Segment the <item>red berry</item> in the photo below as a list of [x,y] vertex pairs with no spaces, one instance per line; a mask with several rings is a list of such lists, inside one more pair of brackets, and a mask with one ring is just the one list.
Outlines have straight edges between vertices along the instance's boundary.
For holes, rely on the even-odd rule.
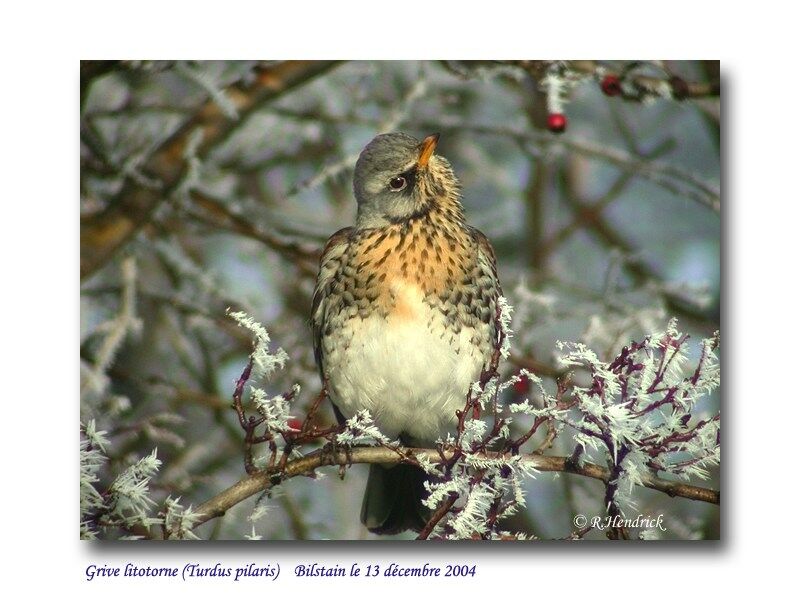
[[288,420],[287,424],[289,428],[296,431],[302,430],[303,420],[293,417]]
[[621,94],[621,86],[620,81],[618,77],[614,75],[606,75],[601,82],[601,86],[602,90],[606,95],[611,96],[615,96]]
[[526,375],[520,374],[520,379],[514,383],[513,388],[515,392],[519,395],[523,395],[529,392],[530,388],[530,381]]
[[566,128],[567,122],[565,115],[558,113],[553,113],[548,115],[547,122],[547,126],[550,131],[555,133],[559,133],[563,132]]

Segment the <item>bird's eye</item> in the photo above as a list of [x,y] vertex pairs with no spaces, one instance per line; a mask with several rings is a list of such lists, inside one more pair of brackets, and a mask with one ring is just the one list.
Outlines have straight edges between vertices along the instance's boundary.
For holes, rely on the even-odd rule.
[[407,184],[407,179],[403,176],[398,176],[390,179],[389,186],[391,191],[399,191],[405,188]]

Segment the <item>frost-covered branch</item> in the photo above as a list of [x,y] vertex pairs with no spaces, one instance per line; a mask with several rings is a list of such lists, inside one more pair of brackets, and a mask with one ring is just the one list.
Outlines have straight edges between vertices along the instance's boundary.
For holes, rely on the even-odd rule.
[[[399,447],[395,449],[378,446],[352,448],[348,450],[317,450],[305,456],[288,461],[282,471],[276,467],[251,474],[197,507],[195,527],[215,518],[221,517],[230,509],[254,495],[268,490],[276,484],[275,476],[280,474],[280,481],[294,477],[311,475],[317,469],[329,466],[345,467],[355,464],[378,464],[391,465],[406,462],[437,465],[451,459],[453,455],[452,451],[442,453],[439,449],[414,449]],[[571,464],[571,457],[559,456],[525,455],[517,458],[528,469],[540,472],[556,472],[573,474],[605,482],[609,480],[610,473],[608,469],[593,463]],[[672,497],[680,497],[713,504],[720,504],[720,491],[653,477],[644,477],[641,482],[641,486],[662,492]],[[485,455],[485,460],[506,459],[511,455],[490,452]]]
[[161,466],[161,461],[157,459],[155,449],[151,454],[140,459],[122,471],[104,491],[97,488],[100,481],[99,473],[107,460],[106,451],[109,442],[105,431],[98,431],[93,420],[81,426],[80,455],[80,487],[81,539],[95,539],[100,529],[116,528],[132,532],[139,530],[147,531],[151,525],[160,523],[159,519],[150,516],[150,511],[155,503],[149,496],[149,482]]
[[97,395],[103,394],[108,386],[108,378],[106,373],[127,336],[140,334],[142,327],[142,321],[136,316],[137,276],[136,260],[132,255],[122,260],[121,269],[121,276],[122,282],[119,312],[115,317],[101,324],[95,329],[94,334],[103,336],[92,365],[85,370],[85,378],[81,385],[81,393],[91,392]]
[[579,343],[562,344],[561,362],[567,366],[580,366],[589,370],[589,385],[573,386],[574,410],[572,414],[556,412],[557,406],[551,402],[554,419],[572,429],[578,446],[576,456],[594,453],[605,458],[610,466],[610,475],[606,485],[605,504],[609,516],[623,515],[623,505],[634,506],[631,490],[655,473],[663,472],[687,481],[693,477],[708,479],[710,467],[720,463],[719,414],[696,414],[695,408],[700,400],[719,386],[720,373],[715,351],[719,343],[718,335],[702,341],[699,357],[694,367],[689,366],[687,335],[679,333],[674,318],[665,330],[625,346],[612,361],[601,361],[593,351]]
[[208,225],[227,231],[231,231],[248,238],[256,240],[293,262],[303,274],[310,277],[316,274],[316,263],[319,258],[319,245],[303,243],[295,239],[267,229],[255,223],[251,220],[231,210],[228,203],[208,192],[194,189],[190,193],[193,203],[192,207],[186,209],[186,214],[190,217]]
[[[336,63],[329,61],[285,61],[258,69],[246,90],[237,82],[226,92],[221,91],[202,105],[174,131],[162,141],[143,164],[141,171],[162,184],[157,191],[128,178],[112,203],[101,213],[81,221],[81,279],[89,276],[99,268],[149,220],[157,206],[182,185],[188,170],[190,158],[184,152],[193,136],[199,131],[195,156],[202,160],[216,147],[224,143],[260,106],[332,67]],[[219,108],[217,101],[223,95],[229,99],[227,114]],[[240,118],[232,120],[227,116],[235,110]]]
[[98,430],[94,420],[90,420],[85,425],[81,424],[80,457],[80,539],[96,539],[101,532],[123,532],[121,539],[149,539],[157,536],[156,527],[161,527],[161,537],[168,539],[197,539],[192,530],[197,523],[197,514],[191,507],[185,508],[180,504],[180,498],[166,497],[162,510],[156,515],[152,514],[158,503],[151,497],[150,483],[162,465],[156,450],[128,465],[103,489],[101,485],[101,472],[108,461],[107,451],[111,444],[107,432]]
[[624,100],[641,102],[656,99],[682,100],[715,97],[720,96],[720,80],[704,82],[688,81],[668,71],[660,61],[631,61],[624,64],[617,70],[592,60],[558,61],[513,61],[536,78],[542,77],[553,62],[562,62],[572,71],[598,83],[605,94],[609,96],[618,96]]

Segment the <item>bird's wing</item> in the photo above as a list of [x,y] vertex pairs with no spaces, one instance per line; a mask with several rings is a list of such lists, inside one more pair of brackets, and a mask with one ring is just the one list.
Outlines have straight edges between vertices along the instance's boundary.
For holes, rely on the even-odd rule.
[[494,281],[498,296],[502,294],[497,272],[496,256],[493,248],[488,238],[479,230],[473,227],[469,227],[472,236],[478,246],[479,254],[479,263],[482,268],[486,268],[491,274]]
[[492,321],[492,337],[495,341],[495,351],[499,344],[500,338],[498,333],[501,327],[499,320],[498,298],[503,295],[498,276],[495,252],[488,238],[480,231],[473,227],[468,227],[478,248],[478,263],[481,273],[479,277],[480,294],[482,301],[486,303],[495,314],[495,318]]
[[313,296],[311,319],[315,360],[324,384],[324,377],[322,347],[322,336],[325,329],[327,311],[326,300],[340,271],[343,256],[348,248],[353,227],[348,227],[340,230],[333,234],[328,241],[322,253],[320,260],[320,267]]

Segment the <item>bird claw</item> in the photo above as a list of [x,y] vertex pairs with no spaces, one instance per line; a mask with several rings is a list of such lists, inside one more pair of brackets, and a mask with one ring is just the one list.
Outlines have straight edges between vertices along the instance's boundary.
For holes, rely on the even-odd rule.
[[565,462],[565,466],[568,472],[576,472],[580,468],[581,464],[581,458],[583,450],[582,446],[576,446],[576,447],[572,454],[567,458]]
[[[330,464],[339,464],[339,477],[344,480],[346,469],[352,466],[352,452],[351,447],[347,444],[339,444],[334,437],[327,442],[321,451],[329,458]],[[339,459],[338,455],[342,450],[345,455],[345,462],[339,463]]]

